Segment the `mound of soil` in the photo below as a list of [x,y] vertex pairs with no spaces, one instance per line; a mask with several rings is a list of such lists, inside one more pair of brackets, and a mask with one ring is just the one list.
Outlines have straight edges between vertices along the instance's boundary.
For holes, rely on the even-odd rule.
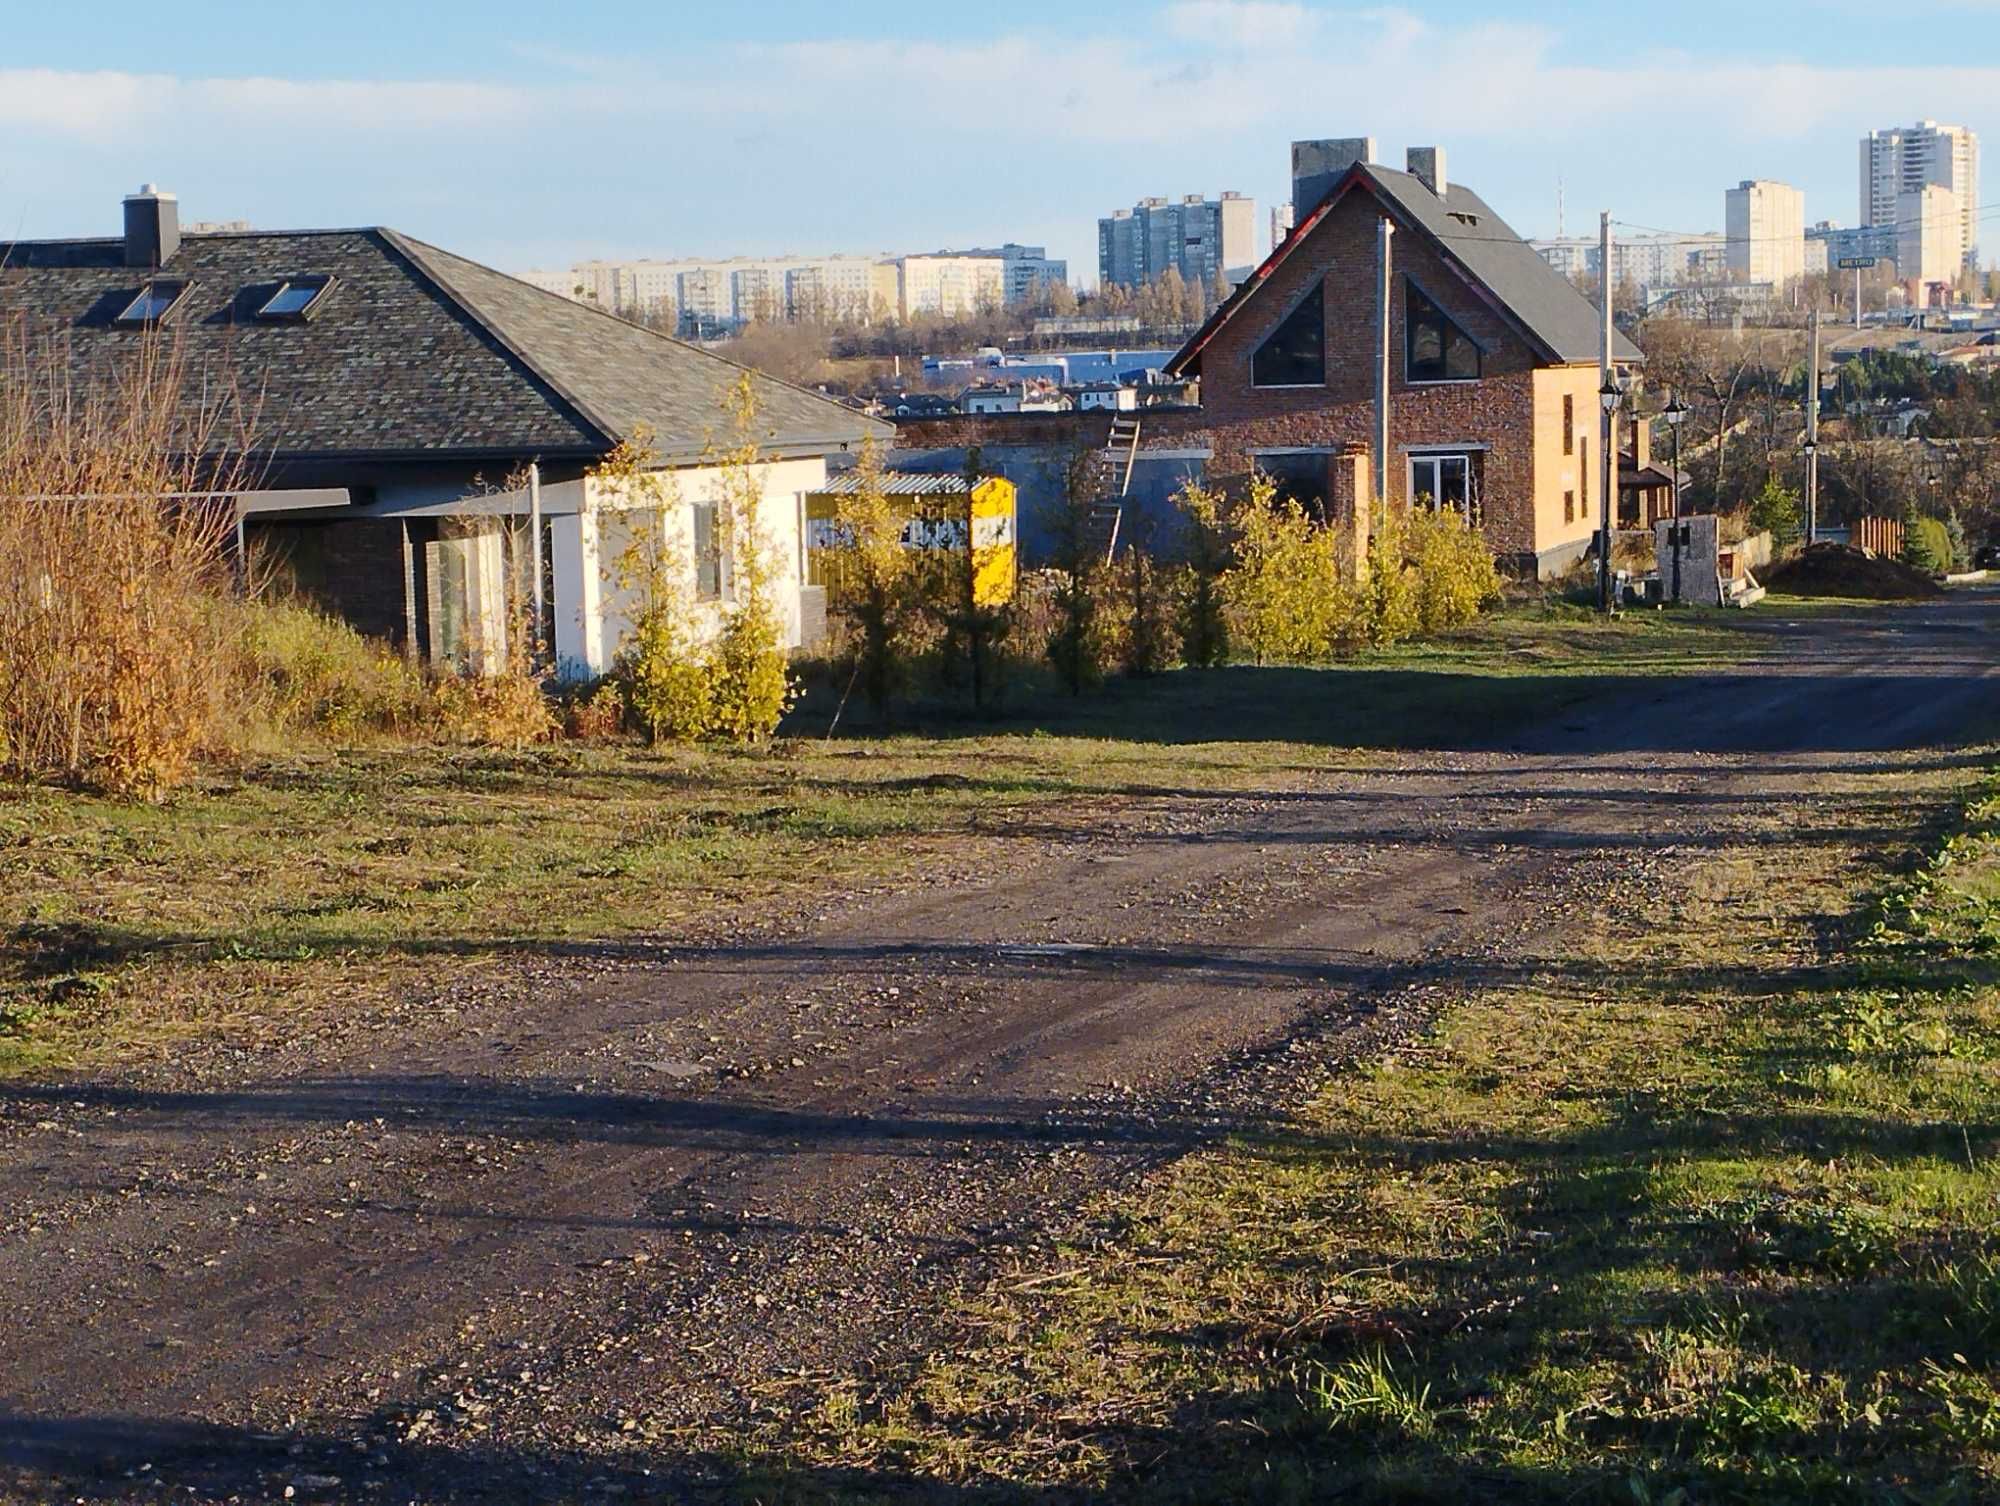
[[1759,582],[1773,592],[1799,596],[1883,600],[1919,600],[1941,595],[1943,588],[1928,575],[1897,560],[1870,556],[1857,549],[1831,543],[1812,545],[1786,561],[1758,573]]

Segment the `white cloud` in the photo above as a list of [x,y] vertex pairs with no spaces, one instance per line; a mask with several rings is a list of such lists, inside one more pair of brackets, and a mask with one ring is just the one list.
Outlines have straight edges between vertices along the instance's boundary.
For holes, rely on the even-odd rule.
[[992,41],[825,40],[710,48],[698,70],[681,58],[516,51],[518,80],[346,81],[0,69],[0,129],[33,143],[0,166],[0,223],[60,235],[94,224],[113,194],[146,177],[180,189],[187,214],[286,223],[388,220],[476,253],[572,239],[580,253],[871,248],[1044,237],[1077,258],[1094,259],[1094,217],[1143,194],[1237,189],[1281,197],[1292,138],[1375,134],[1392,162],[1406,143],[1446,145],[1456,177],[1475,184],[1529,234],[1552,227],[1556,175],[1566,176],[1573,205],[1613,204],[1624,217],[1705,229],[1720,217],[1722,190],[1743,176],[1780,177],[1807,187],[1814,217],[1853,218],[1853,141],[1871,126],[1929,115],[2000,134],[2000,66],[1840,67],[1663,51],[1621,53],[1543,24],[1437,22],[1410,5],[1340,11],[1282,0],[1162,0],[1151,23],[1113,31],[1036,30],[1032,20]]
[[164,74],[36,69],[0,69],[0,124],[101,142],[184,122],[197,128],[244,127],[285,131],[357,130],[380,134],[486,124],[517,114],[529,104],[519,90],[468,82],[399,82],[300,80],[266,77],[185,79]]
[[1167,7],[1164,18],[1168,32],[1180,39],[1198,44],[1250,48],[1297,45],[1316,28],[1319,18],[1304,5],[1283,0],[1179,0]]

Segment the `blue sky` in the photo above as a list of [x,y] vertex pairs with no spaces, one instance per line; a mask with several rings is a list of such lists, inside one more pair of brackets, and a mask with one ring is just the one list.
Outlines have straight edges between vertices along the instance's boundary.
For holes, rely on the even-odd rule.
[[1047,242],[1084,282],[1095,275],[1095,217],[1143,195],[1239,189],[1267,206],[1285,195],[1292,138],[1373,133],[1393,163],[1407,144],[1445,144],[1454,176],[1475,186],[1525,235],[1554,232],[1557,178],[1565,180],[1571,233],[1592,227],[1600,207],[1636,224],[1719,229],[1724,189],[1745,176],[1777,177],[1805,188],[1809,219],[1856,220],[1856,142],[1865,129],[1928,117],[1971,124],[1988,141],[1985,205],[2000,202],[2000,0],[1822,0],[1816,4],[1409,4],[1366,8],[1260,0],[1096,0],[1088,6],[912,7],[778,0],[732,6],[636,0],[348,0],[339,8],[187,2],[174,8],[99,0],[87,7],[11,6],[0,84],[0,237],[111,233],[120,196],[145,179],[176,189],[188,219],[247,219],[264,228],[381,222],[514,270],[590,256],[909,250],[1014,239]]

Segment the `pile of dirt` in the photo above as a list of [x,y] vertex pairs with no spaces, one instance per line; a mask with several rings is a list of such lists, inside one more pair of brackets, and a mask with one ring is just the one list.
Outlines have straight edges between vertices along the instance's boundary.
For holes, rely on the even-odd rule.
[[1757,573],[1760,583],[1773,592],[1799,596],[1883,600],[1916,600],[1939,596],[1943,589],[1932,577],[1897,560],[1872,556],[1855,548],[1831,543],[1812,545],[1791,558]]

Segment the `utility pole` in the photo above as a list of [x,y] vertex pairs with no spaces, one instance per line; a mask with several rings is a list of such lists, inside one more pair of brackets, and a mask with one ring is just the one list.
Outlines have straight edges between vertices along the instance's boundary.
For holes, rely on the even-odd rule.
[[1603,413],[1600,442],[1602,479],[1600,503],[1601,525],[1599,536],[1599,609],[1608,616],[1613,611],[1612,570],[1615,473],[1613,414],[1616,403],[1616,388],[1612,367],[1613,329],[1612,235],[1610,211],[1602,212],[1600,224],[1600,280],[1601,302],[1600,353],[1600,396]]
[[1377,517],[1386,516],[1389,492],[1393,301],[1392,256],[1394,226],[1385,213],[1380,220],[1378,229],[1377,344],[1375,367],[1375,481]]
[[1817,487],[1818,425],[1820,402],[1820,312],[1815,308],[1811,313],[1809,321],[1809,352],[1805,401],[1805,450],[1806,532],[1808,546],[1817,542]]
[[540,669],[544,652],[543,631],[545,606],[544,597],[543,522],[540,470],[538,462],[531,462],[529,469],[529,486],[533,620],[533,626],[530,638],[534,666]]

